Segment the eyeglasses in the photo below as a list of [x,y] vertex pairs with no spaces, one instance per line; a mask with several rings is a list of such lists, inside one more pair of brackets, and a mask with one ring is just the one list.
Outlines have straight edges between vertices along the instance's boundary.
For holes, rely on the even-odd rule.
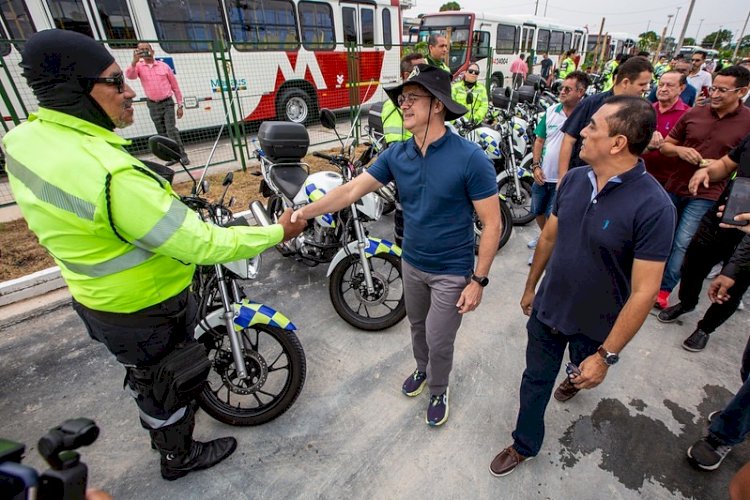
[[87,78],[87,80],[96,83],[100,83],[109,85],[116,86],[118,93],[123,93],[125,89],[125,85],[124,76],[122,73],[118,73],[113,76],[109,77],[93,77]]
[[577,90],[581,90],[577,87],[574,87],[564,86],[560,88],[560,92],[563,93],[572,92]]
[[474,75],[478,75],[481,73],[477,70],[468,70],[467,73],[470,74]]
[[730,92],[736,92],[740,91],[744,87],[730,89],[712,86],[708,88],[709,93],[717,92],[722,95],[727,93]]
[[405,104],[410,108],[418,98],[422,98],[427,97],[431,98],[431,95],[411,94],[402,94],[397,97],[397,102],[400,108]]

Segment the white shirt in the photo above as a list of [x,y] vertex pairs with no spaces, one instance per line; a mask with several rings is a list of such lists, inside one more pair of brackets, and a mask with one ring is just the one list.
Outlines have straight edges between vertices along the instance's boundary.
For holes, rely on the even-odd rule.
[[538,132],[543,132],[545,140],[542,152],[542,160],[541,165],[545,178],[545,182],[554,183],[558,182],[559,170],[559,154],[564,134],[561,129],[568,117],[564,112],[562,102],[547,109],[543,119],[537,126],[537,136],[543,136]]
[[694,75],[688,75],[687,80],[688,84],[695,88],[697,93],[697,98],[703,97],[701,94],[703,87],[710,87],[712,84],[712,79],[711,74],[704,70],[700,70]]

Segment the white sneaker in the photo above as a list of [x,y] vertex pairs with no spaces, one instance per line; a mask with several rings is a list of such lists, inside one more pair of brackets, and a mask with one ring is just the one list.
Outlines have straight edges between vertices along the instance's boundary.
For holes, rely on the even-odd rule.
[[535,249],[537,245],[538,239],[538,237],[537,237],[528,242],[527,244],[527,248],[531,249]]
[[720,263],[715,265],[708,274],[706,278],[707,279],[713,279],[717,277],[720,273],[724,265]]

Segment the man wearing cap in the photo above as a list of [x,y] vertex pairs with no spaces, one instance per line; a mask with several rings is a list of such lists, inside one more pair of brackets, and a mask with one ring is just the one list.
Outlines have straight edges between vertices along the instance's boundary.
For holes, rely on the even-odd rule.
[[[92,338],[104,344],[126,368],[126,381],[138,405],[141,424],[150,432],[152,442],[161,454],[161,476],[171,481],[196,470],[209,468],[231,455],[236,447],[236,439],[228,437],[204,443],[192,440],[195,418],[191,401],[195,394],[187,388],[184,392],[165,382],[169,373],[176,382],[185,364],[175,363],[173,353],[198,365],[207,363],[205,350],[192,339],[198,307],[189,291],[196,264],[212,264],[247,258],[300,233],[304,224],[290,225],[290,211],[282,217],[279,224],[265,228],[236,227],[224,228],[202,222],[177,196],[168,183],[123,149],[130,143],[112,131],[133,124],[133,90],[125,83],[121,69],[107,50],[91,38],[73,31],[45,30],[30,37],[23,47],[22,61],[23,75],[39,102],[39,110],[3,138],[11,189],[28,225],[56,261],[73,297],[73,306]],[[200,376],[194,382],[200,388]]]
[[[404,125],[413,135],[409,140],[391,145],[366,172],[330,192],[320,200],[295,211],[291,220],[307,219],[348,206],[365,195],[394,180],[398,187],[404,211],[404,241],[402,267],[407,315],[410,321],[413,352],[418,367],[403,383],[402,392],[411,398],[419,395],[427,384],[431,394],[425,423],[437,427],[447,421],[449,411],[448,384],[452,365],[455,337],[463,315],[475,309],[481,301],[483,288],[489,283],[488,274],[498,245],[501,225],[494,167],[479,147],[446,129],[444,122],[464,115],[468,110],[451,99],[450,74],[429,65],[418,65],[403,84],[387,91],[390,98],[400,105],[404,118]],[[473,249],[473,211],[478,214],[484,227],[475,268]]]

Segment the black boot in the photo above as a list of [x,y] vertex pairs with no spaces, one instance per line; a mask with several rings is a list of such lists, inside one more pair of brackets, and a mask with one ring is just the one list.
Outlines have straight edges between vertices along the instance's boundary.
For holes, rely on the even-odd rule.
[[190,472],[209,468],[217,464],[229,456],[235,451],[237,444],[235,438],[231,437],[220,438],[206,443],[192,440],[192,435],[195,421],[194,412],[188,407],[186,416],[176,423],[158,430],[150,430],[152,440],[161,454],[161,473],[163,478],[170,481],[185,476]]

